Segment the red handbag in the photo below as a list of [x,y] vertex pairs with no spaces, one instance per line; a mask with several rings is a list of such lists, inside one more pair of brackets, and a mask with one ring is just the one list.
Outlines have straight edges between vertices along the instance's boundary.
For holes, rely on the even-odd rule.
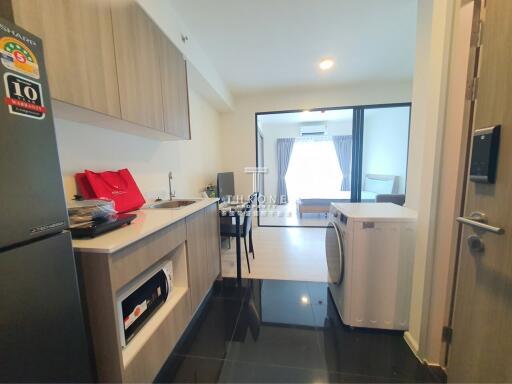
[[[86,180],[94,194],[93,198],[99,198],[111,200],[115,201],[115,208],[118,213],[123,213],[139,209],[145,202],[144,198],[128,169],[123,169],[116,171],[106,171],[98,173],[87,170],[84,172]],[[88,191],[87,186],[81,192]],[[77,182],[79,178],[77,173]]]
[[85,174],[86,173],[76,173],[75,175],[75,179],[78,189],[79,192],[84,199],[92,199],[96,198],[96,196],[89,183]]

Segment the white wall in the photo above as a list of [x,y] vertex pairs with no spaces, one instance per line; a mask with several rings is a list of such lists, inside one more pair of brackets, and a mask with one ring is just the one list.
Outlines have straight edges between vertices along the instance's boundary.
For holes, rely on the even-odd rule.
[[459,224],[454,220],[460,213],[460,209],[464,192],[465,159],[468,149],[466,140],[471,130],[467,120],[469,104],[465,99],[466,85],[470,52],[470,41],[473,16],[473,2],[468,2],[456,10],[454,25],[445,124],[439,181],[439,198],[436,210],[437,214],[436,221],[431,224],[435,229],[435,246],[432,257],[432,276],[430,282],[428,275],[425,287],[425,296],[429,297],[429,304],[425,306],[421,332],[425,335],[421,338],[424,344],[420,348],[422,355],[427,361],[436,363],[443,362],[445,354],[444,346],[439,336],[442,332],[442,327],[448,323],[457,249]]
[[[264,140],[264,166],[268,168],[268,173],[264,175],[265,195],[277,197],[277,138],[301,138],[300,133],[301,124],[297,123],[278,123],[274,124],[269,122],[260,124],[260,131],[262,132]],[[335,135],[352,135],[352,120],[345,120],[343,121],[332,121],[326,122],[328,137]]]
[[314,90],[305,91],[299,90],[284,92],[270,92],[235,96],[235,111],[220,114],[223,138],[224,156],[224,164],[235,172],[235,188],[238,193],[247,195],[252,192],[252,176],[244,173],[244,168],[248,166],[255,166],[256,162],[255,143],[255,112],[261,112],[291,110],[303,110],[316,108],[403,102],[410,102],[412,86],[411,82],[396,82],[392,83],[384,83],[362,84],[332,89]]
[[362,171],[363,177],[367,174],[394,175],[399,177],[398,189],[398,193],[405,193],[405,187],[408,150],[409,126],[409,107],[397,107],[395,108],[369,109],[365,111],[364,122],[363,153],[363,158]]
[[424,149],[423,144],[426,131],[426,122],[428,114],[428,108],[430,72],[433,0],[418,0],[416,38],[415,68],[412,95],[411,121],[409,145],[409,162],[407,180],[407,188],[406,205],[413,209],[417,209],[419,205],[421,186],[421,174],[419,171],[422,167]]
[[[420,0],[418,4],[417,45],[413,92],[406,205],[418,211],[418,216],[409,331],[405,335],[406,339],[411,347],[421,358],[425,358],[425,350],[427,343],[425,327],[427,327],[429,304],[431,297],[430,285],[432,274],[435,238],[439,184],[443,135],[445,127],[448,76],[454,11],[457,3],[450,0]],[[444,216],[447,212],[440,212],[444,220],[453,220]],[[452,166],[444,163],[443,167]]]
[[174,187],[178,196],[199,196],[201,191],[206,184],[215,181],[216,174],[221,167],[219,114],[201,97],[191,90],[189,90],[192,141],[162,142],[78,123],[56,119],[56,130],[62,171],[67,199],[71,199],[76,192],[74,174],[87,168],[95,171],[106,170],[115,170],[126,167],[131,171],[142,192],[147,198],[168,197],[168,172],[172,171],[174,175]]

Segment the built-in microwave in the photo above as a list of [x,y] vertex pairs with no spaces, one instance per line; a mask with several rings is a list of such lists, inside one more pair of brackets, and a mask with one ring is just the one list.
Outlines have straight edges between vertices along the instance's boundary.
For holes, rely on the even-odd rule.
[[173,277],[172,262],[169,260],[148,271],[137,278],[118,292],[117,299],[117,312],[121,347],[125,347],[129,342],[151,317],[163,304],[171,293],[173,281]]

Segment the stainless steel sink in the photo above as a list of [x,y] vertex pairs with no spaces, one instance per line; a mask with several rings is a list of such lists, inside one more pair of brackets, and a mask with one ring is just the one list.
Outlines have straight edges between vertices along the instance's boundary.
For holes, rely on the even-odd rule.
[[177,209],[188,206],[195,203],[199,201],[200,200],[184,200],[172,199],[174,200],[158,202],[152,204],[147,208],[156,209]]

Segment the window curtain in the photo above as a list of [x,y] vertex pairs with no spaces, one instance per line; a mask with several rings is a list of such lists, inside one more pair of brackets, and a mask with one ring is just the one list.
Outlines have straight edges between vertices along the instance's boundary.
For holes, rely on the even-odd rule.
[[335,149],[340,167],[342,174],[342,178],[341,191],[349,191],[351,188],[351,173],[352,151],[352,135],[346,135],[344,136],[333,136],[332,138]]
[[282,205],[287,204],[288,200],[287,190],[285,178],[288,168],[292,152],[295,139],[291,138],[282,138],[277,140],[277,169],[278,177],[277,200],[277,204]]

